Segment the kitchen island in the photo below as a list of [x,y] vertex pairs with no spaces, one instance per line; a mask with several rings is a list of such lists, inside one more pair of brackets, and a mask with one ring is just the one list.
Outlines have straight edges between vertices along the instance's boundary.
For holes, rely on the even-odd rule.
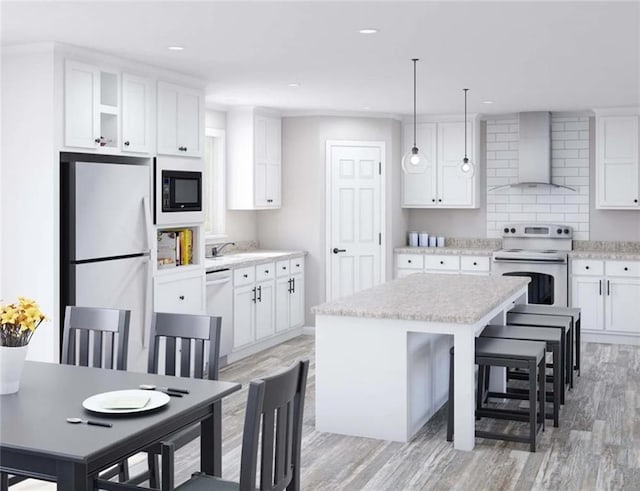
[[431,416],[447,402],[449,347],[455,346],[454,447],[461,450],[473,450],[475,430],[474,349],[475,338],[488,323],[505,324],[505,313],[513,303],[526,303],[529,278],[434,274],[413,274],[313,308],[316,315],[316,429],[320,431],[405,442],[411,439]]

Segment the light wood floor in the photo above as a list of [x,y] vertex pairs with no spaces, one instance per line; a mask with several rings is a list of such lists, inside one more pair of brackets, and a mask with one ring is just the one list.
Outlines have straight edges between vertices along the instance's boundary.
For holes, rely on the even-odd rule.
[[[530,453],[526,444],[477,439],[474,452],[455,451],[445,439],[446,413],[442,410],[428,422],[410,443],[398,443],[315,432],[315,384],[314,337],[302,336],[222,369],[220,379],[246,383],[253,378],[276,371],[303,357],[311,359],[305,410],[302,450],[302,490],[373,490],[377,491],[424,490],[634,490],[640,490],[640,347],[588,343],[583,345],[583,370],[561,411],[560,428],[553,428],[550,420],[539,441],[537,453]],[[223,478],[238,479],[241,438],[247,388],[226,399],[223,405]],[[192,472],[198,470],[199,444],[194,442],[179,451],[176,457],[176,483],[186,479]],[[53,489],[53,484],[24,482],[12,489],[35,490]],[[483,422],[479,424],[513,426],[521,423]],[[139,465],[134,463],[132,471]]]

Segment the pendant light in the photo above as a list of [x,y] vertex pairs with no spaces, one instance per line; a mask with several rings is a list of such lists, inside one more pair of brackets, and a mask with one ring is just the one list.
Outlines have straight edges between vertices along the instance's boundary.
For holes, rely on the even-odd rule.
[[474,176],[475,172],[475,166],[473,162],[468,158],[467,151],[467,95],[469,88],[463,89],[465,101],[464,108],[464,156],[462,160],[459,165],[459,169],[462,174],[466,177],[470,178]]
[[416,64],[419,59],[412,59],[414,71],[413,84],[414,91],[413,92],[413,103],[414,101],[413,110],[413,147],[402,157],[402,165],[403,171],[407,174],[420,174],[425,172],[427,167],[426,157],[418,150],[416,139],[416,128],[417,130],[416,121]]

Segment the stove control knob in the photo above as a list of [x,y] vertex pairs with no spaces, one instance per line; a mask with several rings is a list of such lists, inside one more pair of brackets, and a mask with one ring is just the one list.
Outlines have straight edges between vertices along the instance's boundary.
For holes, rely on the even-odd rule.
[[511,233],[515,233],[516,231],[516,229],[515,228],[511,228],[510,231]]
[[569,232],[569,229],[565,228],[564,230],[564,234],[569,234],[570,230]]
[[562,229],[558,228],[557,230],[557,234],[562,234]]
[[509,233],[509,228],[504,228],[504,233]]

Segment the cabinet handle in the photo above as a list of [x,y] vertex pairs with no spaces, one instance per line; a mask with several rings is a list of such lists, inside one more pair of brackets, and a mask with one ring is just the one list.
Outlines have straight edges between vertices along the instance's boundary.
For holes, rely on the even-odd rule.
[[410,264],[412,263],[412,260],[410,260],[406,261]]
[[442,199],[438,199],[438,202],[442,202]]
[[128,147],[129,145],[130,147],[130,141],[126,141],[125,140],[124,145]]
[[244,279],[245,278],[248,278],[248,275],[247,274],[243,274]]
[[261,290],[261,286],[259,286],[257,287],[258,291],[258,296],[257,300],[260,302],[262,301]]
[[638,203],[638,199],[634,199],[634,203]]
[[183,146],[181,146],[177,148],[179,149],[177,150],[181,151],[185,151],[185,152],[187,151],[187,147]]
[[179,298],[180,300],[184,300],[185,298],[185,296],[184,295],[180,295]]
[[607,295],[610,296],[610,280],[607,280]]
[[265,274],[269,274],[269,270],[265,270],[264,272]]
[[291,277],[288,281],[289,289],[288,287],[288,292],[291,293],[292,293],[292,279]]
[[342,252],[346,252],[346,249],[333,248],[332,252],[335,254],[341,253]]
[[435,198],[434,199],[433,197],[432,202],[436,203],[434,202],[436,201]]
[[585,269],[588,270],[589,270],[589,266],[585,266]]
[[602,293],[602,280],[599,280],[599,294],[601,297]]
[[296,267],[299,268],[300,266],[300,264],[296,264]]
[[282,266],[282,270],[286,270],[288,268],[286,266]]
[[253,303],[256,303],[256,290],[255,286],[252,290],[253,294],[253,298],[252,299]]
[[477,262],[474,261],[473,264],[475,266],[477,266]]
[[274,201],[271,199],[267,199],[267,201],[266,199],[267,203],[271,203]]
[[94,141],[95,143],[99,144],[101,140],[100,138],[95,138]]
[[624,271],[628,271],[628,267],[624,267]]
[[440,263],[442,266],[444,263],[444,261],[441,260]]
[[293,278],[291,279],[292,283],[292,289],[291,293],[295,293],[295,278]]

